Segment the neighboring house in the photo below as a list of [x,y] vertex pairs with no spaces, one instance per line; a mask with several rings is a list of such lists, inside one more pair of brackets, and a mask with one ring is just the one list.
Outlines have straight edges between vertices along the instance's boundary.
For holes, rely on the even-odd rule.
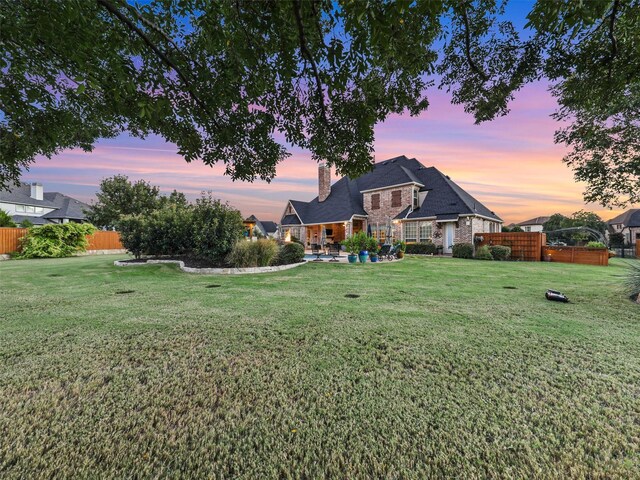
[[84,211],[90,208],[88,204],[82,202],[58,192],[44,192],[42,184],[38,183],[13,185],[6,190],[0,190],[0,208],[9,214],[15,223],[19,224],[26,220],[35,225],[41,225],[53,223],[84,222],[86,219]]
[[542,217],[537,217],[517,224],[519,226],[526,232],[542,232],[544,229],[543,225],[549,220],[550,216],[540,216]]
[[638,209],[631,209],[626,211],[607,222],[610,233],[622,233],[625,238],[625,243],[633,243],[638,240],[640,240],[640,208]]
[[336,243],[358,231],[369,232],[381,242],[399,238],[409,243],[430,240],[443,247],[443,253],[450,253],[453,245],[457,243],[471,243],[476,232],[500,232],[503,220],[434,167],[426,167],[417,160],[401,156],[374,164],[372,172],[354,179],[345,176],[331,186],[330,169],[322,163],[319,167],[319,196],[309,202],[289,200],[281,219],[280,234],[286,241],[294,236],[308,246],[314,243]]
[[243,221],[246,229],[246,235],[250,238],[257,236],[255,232],[259,232],[261,236],[275,238],[278,227],[276,223],[271,221],[259,221],[255,215],[252,215]]

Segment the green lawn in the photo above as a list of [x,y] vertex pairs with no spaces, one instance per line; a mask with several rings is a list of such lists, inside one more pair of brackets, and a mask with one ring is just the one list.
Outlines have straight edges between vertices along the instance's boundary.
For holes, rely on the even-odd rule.
[[[442,477],[473,478],[640,478],[640,310],[620,290],[625,264],[617,259],[609,268],[562,264],[486,262],[436,258],[408,258],[403,261],[376,265],[311,264],[281,273],[249,276],[200,276],[186,274],[167,264],[125,269],[112,266],[114,256],[0,262],[0,478],[109,477],[318,478],[411,478]],[[560,289],[572,299],[570,305],[545,301],[547,288]]]

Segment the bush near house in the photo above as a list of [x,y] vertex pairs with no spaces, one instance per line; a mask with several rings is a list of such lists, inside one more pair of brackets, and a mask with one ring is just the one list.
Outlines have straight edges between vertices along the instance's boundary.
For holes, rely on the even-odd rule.
[[468,243],[459,243],[452,246],[452,256],[456,258],[460,258],[469,259],[473,258],[473,252],[474,248],[472,244]]
[[477,260],[493,260],[493,257],[489,249],[489,245],[484,245],[480,247],[479,247],[476,252],[475,257]]
[[15,228],[16,226],[15,222],[13,222],[12,217],[7,213],[3,210],[0,209],[0,227],[6,227]]
[[194,205],[177,205],[169,203],[163,207],[145,215],[124,216],[118,222],[122,242],[125,248],[139,259],[142,255],[165,256],[183,256],[197,258],[216,263],[224,263],[236,243],[242,238],[243,224],[240,212],[208,195],[198,199]]
[[503,261],[509,260],[511,255],[511,248],[507,246],[499,245],[493,245],[489,246],[489,250],[494,260]]
[[414,254],[431,255],[436,254],[437,249],[436,245],[431,242],[420,242],[422,243],[406,244],[406,254]]
[[303,261],[305,253],[303,245],[299,243],[294,242],[283,245],[274,260],[274,265],[286,265],[290,264],[299,263]]
[[21,241],[20,251],[15,258],[25,259],[28,258],[56,258],[72,256],[73,254],[85,251],[88,245],[87,236],[93,234],[97,229],[91,224],[68,223],[66,224],[52,224],[34,228],[34,227],[28,229],[26,234]]
[[239,268],[258,267],[264,267],[269,266],[276,257],[279,251],[279,246],[274,240],[268,239],[261,239],[254,242],[246,241],[237,242],[234,246],[228,257],[228,262],[235,267]]

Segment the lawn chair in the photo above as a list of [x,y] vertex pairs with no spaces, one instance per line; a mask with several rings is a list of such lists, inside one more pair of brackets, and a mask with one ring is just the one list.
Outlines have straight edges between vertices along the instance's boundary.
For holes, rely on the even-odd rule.
[[391,260],[394,258],[389,258],[389,253],[392,247],[390,244],[383,244],[378,253],[379,261],[383,261],[385,258],[389,260]]
[[320,258],[320,256],[325,253],[324,252],[321,248],[321,246],[317,244],[312,244],[311,247],[311,251],[312,255],[316,255],[316,259],[312,260],[315,262],[320,262],[325,261]]
[[396,257],[399,250],[400,245],[399,244],[391,247],[388,254],[387,255],[387,259],[390,260],[394,260]]
[[341,245],[337,243],[335,243],[329,245],[329,254],[333,258],[328,262],[339,262],[338,258],[341,256]]

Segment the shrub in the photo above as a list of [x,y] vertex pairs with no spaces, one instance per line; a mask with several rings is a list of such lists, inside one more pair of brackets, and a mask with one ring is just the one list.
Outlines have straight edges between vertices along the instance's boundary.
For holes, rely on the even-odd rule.
[[279,247],[275,241],[270,239],[263,239],[256,240],[256,242],[252,242],[252,248],[256,251],[257,265],[259,267],[264,267],[270,265],[277,255],[279,251]]
[[511,248],[507,246],[499,245],[494,245],[489,247],[489,250],[494,260],[504,261],[509,260],[511,253]]
[[240,268],[257,267],[257,252],[252,246],[252,242],[246,241],[240,241],[235,244],[232,249],[227,258],[227,260],[233,267]]
[[377,255],[378,252],[380,247],[379,246],[377,239],[373,237],[369,237],[367,243],[367,251],[368,249],[370,255]]
[[191,209],[174,205],[167,205],[161,209],[150,213],[144,221],[144,235],[143,240],[145,253],[156,256],[165,255],[174,256],[188,254],[193,250],[192,220]]
[[0,209],[0,227],[16,227],[16,225],[13,221],[11,216],[3,210]]
[[193,224],[192,230],[193,240],[193,254],[198,257],[218,262],[228,256],[237,242],[242,238],[244,229],[242,216],[238,210],[234,209],[227,204],[223,204],[220,200],[214,199],[209,193],[197,200],[192,212]]
[[33,222],[32,222],[28,219],[23,219],[20,223],[20,227],[23,228],[30,228],[34,226]]
[[469,259],[473,258],[473,245],[469,243],[461,243],[457,244],[454,244],[452,250],[452,256],[456,258],[462,258]]
[[493,260],[493,257],[489,249],[489,245],[483,245],[477,249],[475,256],[476,259],[481,260]]
[[128,215],[121,218],[118,223],[118,227],[121,242],[126,249],[138,259],[146,252],[146,222],[142,215]]
[[261,239],[254,242],[248,241],[241,241],[236,243],[233,248],[227,259],[231,265],[238,268],[259,267],[264,267],[270,265],[278,253],[278,246],[276,242],[272,240]]
[[624,235],[620,232],[615,232],[610,235],[609,239],[609,243],[611,247],[621,247],[625,244],[625,239]]
[[597,241],[591,241],[586,244],[586,247],[593,248],[606,248],[606,246],[604,243]]
[[395,241],[393,245],[396,246],[397,246],[398,252],[406,253],[407,245],[405,241]]
[[423,242],[419,243],[411,244],[406,245],[406,254],[416,254],[431,255],[436,254],[437,248],[432,242]]
[[280,248],[278,254],[273,263],[277,265],[286,265],[295,263],[299,263],[303,261],[305,253],[304,248],[301,244],[293,242],[295,243],[289,243]]
[[516,226],[512,227],[510,231],[513,232],[524,232],[524,231],[521,226],[515,225]]
[[28,229],[26,236],[21,240],[21,251],[15,258],[52,258],[67,257],[79,252],[85,251],[88,244],[87,236],[95,232],[96,228],[90,224],[69,223],[65,224],[56,224],[44,225],[40,227]]

